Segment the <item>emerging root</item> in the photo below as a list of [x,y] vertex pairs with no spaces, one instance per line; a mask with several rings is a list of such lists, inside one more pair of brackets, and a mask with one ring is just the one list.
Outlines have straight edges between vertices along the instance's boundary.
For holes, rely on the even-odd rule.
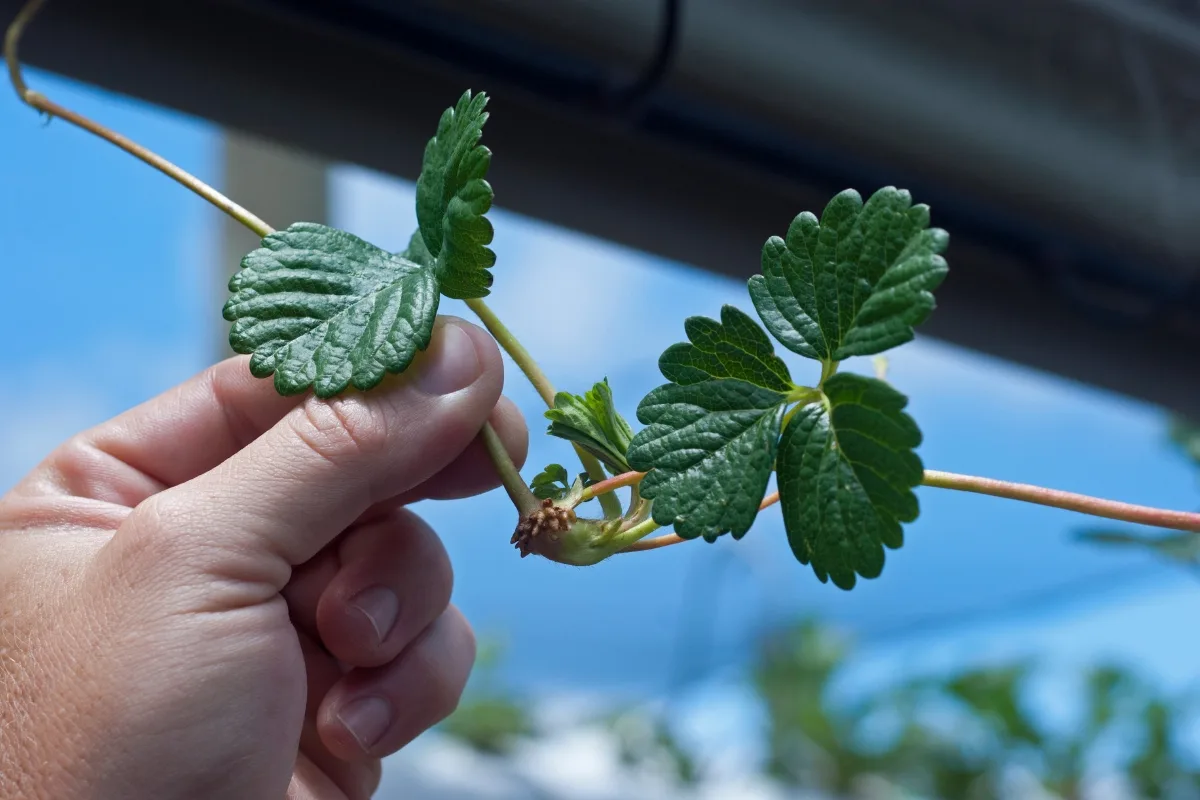
[[561,534],[567,532],[577,520],[573,509],[557,507],[551,499],[542,500],[542,506],[525,517],[519,522],[510,542],[519,550],[522,558],[530,554],[535,548],[537,537],[545,534],[552,543],[558,543]]

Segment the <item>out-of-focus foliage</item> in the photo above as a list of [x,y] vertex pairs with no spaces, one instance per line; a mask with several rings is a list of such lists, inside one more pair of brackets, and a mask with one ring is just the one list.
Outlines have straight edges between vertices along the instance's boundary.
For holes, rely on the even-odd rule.
[[539,734],[533,719],[531,703],[502,686],[495,674],[502,657],[502,648],[498,642],[480,643],[477,652],[477,661],[472,683],[456,711],[441,724],[443,733],[464,743],[476,751],[491,755],[509,755],[517,744]]
[[[1099,776],[1119,776],[1133,798],[1152,800],[1193,800],[1200,797],[1200,767],[1181,741],[1181,730],[1195,720],[1188,699],[1168,696],[1119,665],[1097,665],[1083,673],[1070,689],[1079,709],[1070,725],[1053,725],[1034,703],[1033,683],[1041,676],[1035,664],[1023,663],[971,668],[949,674],[914,678],[856,694],[838,688],[853,655],[851,644],[817,622],[807,621],[764,638],[750,679],[766,716],[764,773],[784,788],[851,800],[1004,800],[1029,796],[1013,776],[1039,783],[1049,798],[1088,800],[1089,785]],[[614,737],[622,762],[672,776],[681,788],[704,783],[704,761],[673,733],[670,720],[658,711],[620,708],[599,719]],[[516,711],[494,714],[483,700],[471,699],[446,723],[445,732],[484,752],[502,755],[513,741],[538,735],[523,703],[492,688],[486,702]]]
[[635,708],[616,712],[605,719],[606,726],[616,738],[622,763],[628,767],[654,769],[673,778],[676,783],[685,786],[696,786],[702,778],[697,759],[673,731],[663,714]]

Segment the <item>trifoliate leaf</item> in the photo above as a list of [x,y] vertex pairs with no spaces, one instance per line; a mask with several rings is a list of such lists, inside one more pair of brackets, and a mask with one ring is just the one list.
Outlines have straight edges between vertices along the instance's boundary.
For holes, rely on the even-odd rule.
[[653,520],[662,525],[674,524],[677,535],[687,539],[701,536],[710,541],[729,531],[738,539],[748,531],[755,518],[773,466],[787,395],[736,379],[718,379],[688,385],[668,384],[651,391],[638,406],[638,419],[648,426],[633,439],[628,458],[634,469],[649,472],[639,485],[642,496],[653,499]]
[[334,396],[351,384],[362,391],[376,386],[387,373],[400,373],[429,343],[439,302],[438,285],[432,270],[385,251],[349,233],[314,223],[298,223],[264,238],[261,247],[248,254],[228,285],[233,295],[223,309],[224,318],[233,322],[229,341],[235,352],[252,354],[250,369],[257,378],[274,374],[275,389],[284,395],[296,394],[312,386],[318,397]]
[[700,315],[685,320],[685,330],[690,342],[671,345],[659,359],[660,372],[671,382],[686,385],[716,378],[737,378],[775,391],[788,392],[793,386],[787,366],[775,354],[770,339],[754,319],[733,306],[725,305],[721,311],[721,322]]
[[777,472],[784,521],[792,550],[801,563],[810,564],[822,583],[829,579],[844,590],[854,587],[857,574],[869,579],[880,575],[884,562],[884,547],[897,548],[903,544],[902,522],[911,522],[918,516],[918,502],[913,490],[923,479],[923,465],[913,450],[920,444],[921,434],[915,422],[903,410],[908,400],[883,381],[843,372],[824,381],[825,399],[800,408],[785,428],[779,449]]
[[606,379],[581,396],[560,392],[554,397],[554,408],[547,410],[544,415],[552,422],[547,430],[549,434],[576,443],[596,457],[615,474],[631,471],[626,455],[633,435],[631,428],[614,407],[611,391]]
[[864,205],[859,194],[849,189],[832,198],[819,220],[807,211],[795,217],[784,238],[770,237],[762,252],[762,274],[750,278],[748,291],[767,329],[786,347],[809,358],[834,361],[881,352],[913,339],[913,327],[924,321],[935,306],[933,293],[949,270],[941,254],[949,242],[945,231],[929,228],[928,206],[911,204],[909,192],[890,187],[877,191]]
[[495,264],[495,253],[487,247],[493,239],[493,228],[485,216],[492,204],[493,190],[484,178],[490,165],[491,151],[479,143],[488,114],[484,110],[488,97],[482,93],[474,95],[468,89],[454,107],[447,109],[441,117],[435,136],[428,142],[416,188],[416,209],[420,236],[434,266],[442,294],[455,299],[486,297],[493,281],[489,269]]

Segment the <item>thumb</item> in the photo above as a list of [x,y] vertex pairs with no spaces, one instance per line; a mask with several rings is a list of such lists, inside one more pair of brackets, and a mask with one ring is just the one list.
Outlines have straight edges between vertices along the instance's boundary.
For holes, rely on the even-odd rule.
[[495,342],[482,330],[460,320],[440,320],[430,348],[401,375],[374,390],[326,400],[308,397],[256,440],[209,472],[152,496],[136,507],[108,545],[123,562],[133,559],[159,575],[168,564],[172,572],[205,573],[271,587],[276,593],[288,582],[292,567],[309,560],[372,505],[411,489],[446,467],[471,443],[500,398],[504,368]]

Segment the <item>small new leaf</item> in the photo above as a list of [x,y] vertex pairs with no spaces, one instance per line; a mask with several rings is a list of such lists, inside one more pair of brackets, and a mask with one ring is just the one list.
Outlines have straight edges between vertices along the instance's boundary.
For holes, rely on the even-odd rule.
[[534,477],[530,484],[530,489],[538,499],[551,499],[556,500],[564,497],[569,490],[569,474],[563,466],[558,464],[550,464],[540,473]]
[[493,202],[493,190],[485,178],[491,159],[491,150],[479,144],[488,115],[484,110],[488,97],[482,93],[473,95],[468,89],[453,108],[447,109],[441,117],[435,136],[428,142],[416,188],[416,209],[420,236],[439,281],[441,293],[455,299],[486,297],[493,281],[489,270],[495,263],[495,254],[487,245],[491,243],[494,231],[485,215]]
[[789,392],[793,386],[787,366],[774,352],[770,339],[754,319],[730,304],[722,307],[720,321],[701,316],[691,317],[685,321],[685,330],[690,342],[672,345],[659,358],[659,368],[665,378],[674,383],[688,385],[711,379],[732,378],[743,380],[778,392]]
[[810,358],[831,361],[879,353],[913,339],[913,327],[924,321],[935,307],[933,293],[949,270],[941,254],[949,242],[944,230],[928,228],[930,211],[926,205],[912,205],[909,192],[889,186],[876,192],[865,204],[855,190],[845,190],[830,201],[819,220],[807,211],[793,219],[785,238],[770,237],[762,251],[762,274],[750,278],[749,291],[758,312],[769,331],[790,350]]
[[917,425],[903,410],[908,400],[883,381],[843,372],[824,381],[825,401],[802,406],[788,423],[780,443],[777,470],[783,516],[790,545],[799,562],[810,565],[822,583],[831,578],[840,589],[853,589],[857,576],[876,578],[884,566],[884,547],[899,548],[903,542],[902,522],[911,522],[918,517],[918,502],[913,490],[923,480],[923,465],[914,451],[922,439]]
[[662,525],[674,524],[677,535],[687,539],[701,536],[710,541],[729,531],[737,539],[747,532],[754,521],[774,463],[787,395],[742,380],[726,378],[685,385],[668,384],[651,391],[638,406],[638,419],[647,426],[632,441],[628,458],[634,469],[649,472],[639,485],[642,496],[653,499],[653,520]]
[[559,392],[554,399],[554,408],[547,410],[545,415],[551,422],[547,430],[549,434],[576,443],[600,460],[614,475],[630,471],[627,453],[633,434],[627,422],[615,409],[610,388],[606,378],[582,396]]
[[248,254],[228,285],[232,294],[222,313],[232,324],[229,341],[236,353],[251,354],[250,370],[258,378],[274,375],[276,391],[285,395],[301,393],[311,385],[318,397],[330,397],[352,385],[362,391],[376,386],[387,373],[400,373],[429,343],[439,302],[438,283],[431,269],[385,251],[349,233],[314,223],[296,223],[263,239],[261,247]]

